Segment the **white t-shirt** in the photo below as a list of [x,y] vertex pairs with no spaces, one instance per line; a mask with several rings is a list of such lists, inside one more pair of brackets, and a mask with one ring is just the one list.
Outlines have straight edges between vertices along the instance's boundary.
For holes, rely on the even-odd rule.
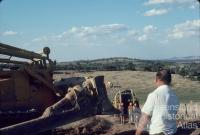
[[163,132],[164,133],[167,135],[170,135],[175,133],[177,129],[176,124],[176,116],[179,106],[180,105],[179,100],[174,91],[167,85],[163,85],[159,87],[151,93],[149,94],[147,99],[142,109],[142,112],[150,116],[151,118],[149,129],[150,134],[154,134]]

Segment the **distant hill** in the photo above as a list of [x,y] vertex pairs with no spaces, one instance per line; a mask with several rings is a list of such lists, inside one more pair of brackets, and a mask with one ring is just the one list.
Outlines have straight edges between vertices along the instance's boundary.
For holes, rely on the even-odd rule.
[[94,63],[110,63],[118,61],[119,62],[137,62],[142,60],[130,58],[124,57],[113,57],[111,58],[105,58],[90,60],[79,60],[75,61],[61,62],[57,64],[63,64],[76,63],[80,62],[81,63],[87,62]]
[[187,56],[185,57],[173,57],[168,59],[164,59],[162,60],[172,62],[181,63],[191,63],[196,62],[200,63],[200,56]]
[[75,61],[61,62],[57,63],[60,65],[70,64],[77,63],[97,63],[106,64],[116,62],[125,62],[123,63],[131,62],[137,64],[139,64],[147,62],[170,62],[185,63],[200,62],[200,56],[187,56],[185,57],[174,57],[165,59],[149,60],[137,59],[125,57],[117,57],[105,58],[90,60],[79,60]]
[[200,60],[198,55],[198,57],[188,56],[189,57],[184,57],[180,58],[176,57],[168,59],[158,60],[143,60],[130,58],[124,57],[119,57],[107,58],[91,60],[83,60],[67,62],[63,62],[57,63],[56,70],[74,70],[83,72],[96,71],[141,71],[156,72],[160,70],[161,68],[170,69],[171,73],[175,74],[179,74],[184,77],[190,78],[194,80],[200,80]]
[[107,58],[91,60],[83,60],[67,62],[61,62],[57,64],[57,69],[60,70],[78,70],[87,71],[91,70],[106,71],[115,71],[130,70],[149,71],[156,71],[161,67],[172,65],[171,62],[158,60],[143,60],[130,58],[124,57],[115,57],[111,58]]
[[137,59],[125,57],[112,57],[110,58],[95,59],[93,60],[81,60],[73,61],[63,62],[59,62],[58,65],[72,64],[77,63],[93,63],[108,64],[117,62],[120,63],[131,63],[129,62],[136,64],[142,64],[148,62],[159,61],[163,61],[161,60],[147,60]]

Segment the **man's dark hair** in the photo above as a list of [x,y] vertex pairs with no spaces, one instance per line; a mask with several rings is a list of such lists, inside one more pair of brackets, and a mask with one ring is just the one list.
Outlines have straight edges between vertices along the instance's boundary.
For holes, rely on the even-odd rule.
[[168,85],[172,84],[171,83],[171,74],[170,70],[166,69],[163,69],[159,71],[156,73],[156,78],[164,82]]

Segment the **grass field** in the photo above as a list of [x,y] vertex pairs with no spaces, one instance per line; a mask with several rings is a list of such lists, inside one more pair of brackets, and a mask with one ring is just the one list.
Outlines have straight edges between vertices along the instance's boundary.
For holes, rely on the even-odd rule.
[[[63,78],[75,76],[91,76],[104,75],[105,77],[105,83],[110,82],[112,82],[114,86],[121,86],[121,88],[117,88],[122,90],[127,89],[133,89],[140,100],[141,103],[144,103],[148,94],[149,93],[153,91],[156,87],[154,83],[155,73],[153,72],[133,71],[106,71],[88,72],[84,73],[69,71],[71,72],[65,71],[69,74],[64,74],[54,75],[54,79],[58,80],[61,78]],[[173,75],[172,80],[172,87],[176,92],[179,98],[182,103],[188,103],[191,101],[196,102],[200,102],[200,82],[196,81],[192,81],[188,79],[182,77],[178,75]],[[116,89],[112,88],[108,89],[107,89],[110,100],[111,99],[117,91]]]

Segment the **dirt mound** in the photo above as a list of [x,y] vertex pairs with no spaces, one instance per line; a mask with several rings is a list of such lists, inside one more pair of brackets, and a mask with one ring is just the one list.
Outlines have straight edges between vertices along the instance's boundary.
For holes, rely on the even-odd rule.
[[[115,116],[105,115],[101,116],[96,116],[84,119],[80,121],[72,123],[68,125],[63,126],[58,128],[53,131],[53,135],[101,135],[99,134],[104,135],[134,135],[135,133],[135,128],[134,124],[129,124],[127,120],[126,123],[127,124],[122,125],[120,124],[119,117]],[[200,121],[193,121],[191,122],[187,122],[187,125],[197,125],[197,127],[195,128],[184,127],[185,125],[179,127],[177,133],[177,135],[200,135]],[[144,135],[149,135],[148,133],[144,133]]]
[[113,135],[113,134],[124,135],[130,133],[128,134],[133,134],[134,132],[134,125],[130,124],[121,125],[119,119],[119,117],[107,115],[102,115],[104,116],[97,116],[84,119],[80,121],[72,123],[72,124],[60,127],[54,130],[54,135],[96,135],[100,134]]
[[106,134],[109,129],[111,128],[112,124],[111,122],[105,119],[97,117],[89,117],[91,118],[84,119],[80,121],[72,123],[72,124],[65,126],[60,127],[54,130],[53,133],[55,135],[87,135],[102,134]]

